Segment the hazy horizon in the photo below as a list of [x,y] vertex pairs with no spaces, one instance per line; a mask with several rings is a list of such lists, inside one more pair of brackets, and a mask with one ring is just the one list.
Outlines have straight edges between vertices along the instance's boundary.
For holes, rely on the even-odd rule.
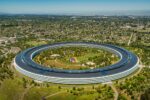
[[42,14],[46,14],[65,15],[148,15],[149,17],[150,13],[150,1],[148,0],[128,0],[124,1],[118,0],[1,0],[0,3],[0,13],[3,14]]

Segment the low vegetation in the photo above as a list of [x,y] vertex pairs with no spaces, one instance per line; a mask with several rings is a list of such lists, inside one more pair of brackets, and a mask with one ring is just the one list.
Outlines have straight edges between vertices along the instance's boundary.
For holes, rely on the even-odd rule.
[[51,49],[44,51],[35,57],[34,60],[40,64],[44,66],[48,66],[54,68],[72,69],[79,69],[81,70],[86,69],[90,69],[103,67],[108,66],[117,62],[119,59],[116,55],[104,50],[100,49],[85,47],[60,47],[62,48],[52,49]]

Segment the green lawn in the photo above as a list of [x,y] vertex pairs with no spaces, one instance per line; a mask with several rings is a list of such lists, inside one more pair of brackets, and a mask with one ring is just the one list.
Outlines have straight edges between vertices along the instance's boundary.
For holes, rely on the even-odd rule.
[[0,89],[0,100],[18,100],[18,97],[19,99],[21,95],[24,90],[21,79],[17,78],[13,79],[15,80],[9,79],[6,80],[1,84]]
[[91,53],[87,53],[86,55],[78,57],[77,58],[80,62],[87,61],[88,61],[88,58],[93,57],[100,55],[102,54],[100,53],[95,52],[97,53],[94,52],[89,52]]
[[[100,49],[96,48],[82,47],[61,47],[59,48],[49,49],[42,52],[34,58],[35,62],[39,63],[40,64],[45,66],[61,68],[66,69],[88,69],[100,67],[104,67],[115,63],[118,61],[118,57],[111,53],[107,51]],[[76,61],[70,61],[70,59],[74,59]],[[57,55],[56,57],[52,57],[52,55]]]
[[[92,84],[86,85],[65,85],[59,84],[47,83],[43,83],[35,86],[32,86],[25,94],[23,100],[40,100],[46,98],[46,100],[59,100],[61,97],[61,100],[92,100],[96,98],[100,98],[103,100],[107,99],[111,100],[113,97],[113,93],[111,89],[109,89],[109,86],[99,85],[101,84],[96,84],[90,85]],[[13,78],[15,79],[8,79],[3,82],[0,86],[0,100],[19,100],[23,95],[23,93],[28,89],[23,87],[23,82],[22,78],[18,77]],[[25,78],[27,81],[29,86],[31,86],[31,79],[27,78]],[[96,88],[103,92],[99,93],[98,93]],[[79,88],[84,88],[83,90],[79,90]],[[92,86],[96,87],[93,90]],[[76,88],[74,91],[73,87],[77,87]],[[55,94],[57,95],[52,95]],[[59,88],[60,87],[62,88]]]
[[48,87],[35,87],[31,88],[29,92],[26,94],[24,99],[27,100],[41,100],[41,98],[45,97],[45,96],[53,94],[57,92],[59,92],[59,90],[57,86],[52,86]]
[[46,44],[48,43],[45,41],[27,41],[26,43],[27,45],[36,46]]

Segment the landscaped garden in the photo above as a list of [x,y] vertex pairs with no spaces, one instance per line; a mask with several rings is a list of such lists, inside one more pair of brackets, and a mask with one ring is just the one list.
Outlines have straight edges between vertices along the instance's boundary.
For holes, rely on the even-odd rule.
[[108,66],[115,63],[119,60],[119,58],[118,56],[114,54],[109,52],[102,49],[86,47],[59,47],[61,48],[49,49],[42,52],[34,58],[35,61],[40,64],[44,66],[55,68],[66,69],[81,69],[79,70],[87,69],[91,69],[103,67]]

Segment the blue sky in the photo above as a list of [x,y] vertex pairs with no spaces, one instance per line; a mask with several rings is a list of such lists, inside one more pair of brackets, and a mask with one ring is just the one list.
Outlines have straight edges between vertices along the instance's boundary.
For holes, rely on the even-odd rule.
[[0,0],[0,12],[6,13],[10,13],[23,14],[23,13],[30,14],[49,14],[74,13],[94,13],[103,12],[120,11],[137,11],[150,10],[150,0]]

